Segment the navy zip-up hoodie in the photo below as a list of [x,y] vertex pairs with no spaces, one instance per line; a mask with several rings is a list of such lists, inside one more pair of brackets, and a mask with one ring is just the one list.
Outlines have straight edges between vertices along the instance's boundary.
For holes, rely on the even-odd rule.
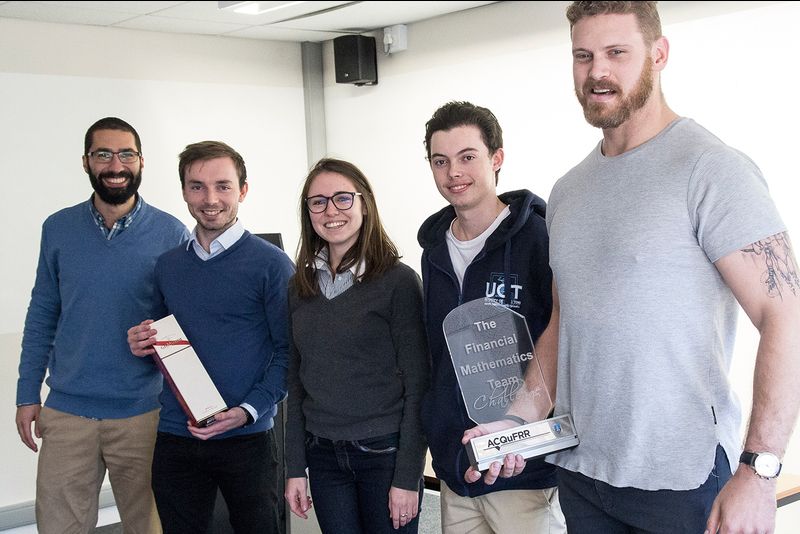
[[[499,194],[500,200],[509,206],[511,213],[488,238],[483,249],[466,269],[463,292],[460,291],[447,246],[445,235],[456,215],[454,208],[449,206],[429,217],[422,225],[418,233],[418,241],[422,248],[422,271],[424,298],[424,316],[432,358],[432,385],[422,401],[422,424],[428,443],[436,476],[458,495],[472,497],[503,490],[520,489],[542,489],[556,486],[555,466],[545,463],[543,459],[528,461],[525,469],[518,477],[498,478],[494,485],[486,485],[482,480],[468,484],[463,477],[469,466],[466,450],[461,441],[464,431],[477,425],[469,418],[463,401],[445,339],[442,324],[448,313],[459,305],[479,298],[492,297],[525,317],[533,340],[537,340],[549,322],[552,306],[552,273],[549,266],[549,244],[545,221],[546,202],[526,189]],[[515,290],[503,291],[513,284]]]

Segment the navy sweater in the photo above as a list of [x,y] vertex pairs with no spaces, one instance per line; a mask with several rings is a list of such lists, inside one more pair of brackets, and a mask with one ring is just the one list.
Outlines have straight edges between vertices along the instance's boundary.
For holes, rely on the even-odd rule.
[[[459,305],[480,298],[491,297],[526,317],[532,340],[538,339],[548,323],[552,309],[552,273],[549,266],[549,243],[545,223],[545,201],[526,190],[503,193],[498,197],[510,207],[511,213],[489,237],[483,249],[466,269],[462,292],[453,269],[445,237],[446,232],[456,215],[454,209],[449,206],[429,217],[418,231],[418,240],[423,249],[422,270],[425,310],[424,316],[432,358],[432,386],[422,401],[422,421],[429,447],[436,476],[458,495],[473,497],[496,491],[515,489],[538,489],[556,486],[555,467],[541,459],[528,461],[524,472],[512,478],[500,478],[492,485],[486,485],[482,480],[469,484],[462,478],[469,466],[466,450],[461,441],[464,431],[477,425],[468,417],[444,336],[442,325],[447,314]],[[514,291],[499,292],[498,287],[506,281],[522,287]]]
[[317,436],[336,441],[365,439],[400,432],[400,438],[392,486],[408,490],[417,490],[424,470],[426,446],[419,419],[419,402],[430,383],[430,359],[422,316],[422,294],[419,276],[407,265],[401,263],[378,278],[357,283],[331,300],[318,293],[313,297],[301,299],[290,288],[291,357],[288,382],[290,387],[286,428],[286,460],[288,477],[305,477],[306,463],[304,442],[306,430]]
[[49,369],[47,406],[63,412],[96,419],[132,417],[159,408],[158,397],[162,387],[161,375],[151,358],[133,357],[127,342],[127,329],[154,315],[157,304],[153,282],[153,268],[159,255],[187,239],[190,232],[178,219],[145,203],[129,227],[108,241],[91,216],[90,200],[50,215],[43,225],[38,269],[24,328],[16,404],[38,404],[45,372]]
[[[207,261],[201,260],[190,246],[182,245],[167,252],[158,259],[155,270],[156,288],[165,306],[156,318],[173,314],[229,408],[246,402],[258,412],[259,418],[254,424],[230,430],[213,438],[217,439],[267,430],[272,427],[278,404],[286,395],[285,381],[288,358],[287,286],[295,267],[289,257],[277,247],[245,231],[242,237],[228,249]],[[187,428],[187,417],[170,387],[164,387],[160,397],[162,408],[158,430],[192,438]]]

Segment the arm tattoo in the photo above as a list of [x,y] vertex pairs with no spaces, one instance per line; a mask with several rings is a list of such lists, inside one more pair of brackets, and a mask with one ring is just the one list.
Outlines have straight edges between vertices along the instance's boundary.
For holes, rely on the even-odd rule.
[[760,282],[766,294],[770,297],[779,297],[783,299],[784,291],[790,290],[792,295],[797,296],[800,285],[796,261],[793,254],[787,231],[756,242],[741,251],[744,256],[765,267],[765,271],[761,275]]

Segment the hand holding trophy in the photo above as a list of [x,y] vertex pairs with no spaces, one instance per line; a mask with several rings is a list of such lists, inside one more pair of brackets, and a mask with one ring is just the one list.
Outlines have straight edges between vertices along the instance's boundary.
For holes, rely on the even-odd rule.
[[[484,471],[497,462],[486,478],[486,483],[492,483],[497,476],[512,476],[524,469],[524,460],[543,456],[557,451],[576,446],[579,442],[570,414],[551,416],[554,406],[537,359],[525,317],[487,298],[470,301],[456,308],[444,319],[443,328],[463,398],[470,418],[476,423],[477,427],[467,431],[464,438],[473,473],[468,473],[467,480],[476,481],[480,475],[474,472]],[[519,414],[525,414],[530,421],[522,418]]]

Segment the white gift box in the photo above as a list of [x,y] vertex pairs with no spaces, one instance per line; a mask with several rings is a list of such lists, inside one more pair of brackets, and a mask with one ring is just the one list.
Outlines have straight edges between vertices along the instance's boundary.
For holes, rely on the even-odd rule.
[[170,315],[151,324],[151,327],[157,330],[155,348],[156,352],[153,356],[159,369],[186,413],[192,425],[200,428],[213,423],[215,414],[226,410],[227,406],[174,316]]

